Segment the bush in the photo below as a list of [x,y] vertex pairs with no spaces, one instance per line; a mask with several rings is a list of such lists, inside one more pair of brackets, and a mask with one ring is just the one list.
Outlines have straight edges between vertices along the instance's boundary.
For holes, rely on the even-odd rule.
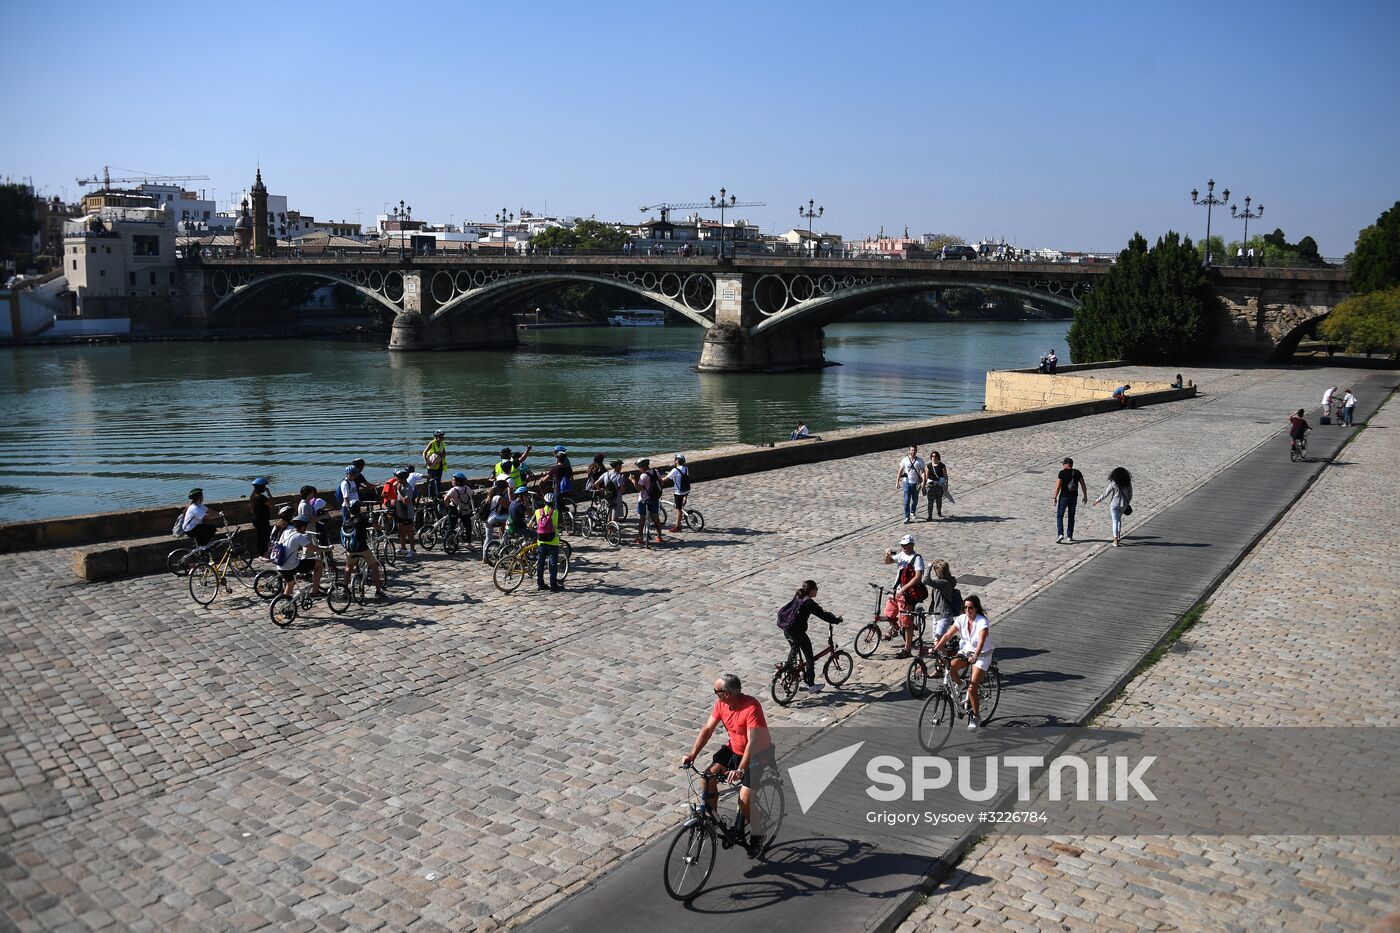
[[1354,296],[1340,303],[1321,324],[1318,329],[1325,340],[1343,345],[1350,352],[1395,354],[1400,351],[1400,286]]
[[1097,287],[1089,293],[1075,315],[1068,337],[1072,358],[1076,363],[1120,359],[1138,363],[1190,363],[1205,357],[1214,338],[1220,312],[1219,303],[1200,263],[1200,256],[1190,240],[1170,231],[1150,249],[1141,234],[1136,234]]

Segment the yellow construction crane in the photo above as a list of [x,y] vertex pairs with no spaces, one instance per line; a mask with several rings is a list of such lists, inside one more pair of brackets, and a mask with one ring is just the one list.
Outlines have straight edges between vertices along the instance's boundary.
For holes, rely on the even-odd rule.
[[[178,176],[149,174],[138,177],[127,177],[111,178],[110,173],[110,166],[104,166],[101,177],[82,178],[76,179],[78,185],[101,184],[104,189],[110,189],[113,183],[124,184],[142,184],[146,183],[161,184],[169,184],[193,181],[208,180],[208,176]],[[132,171],[130,170],[117,169],[121,171]]]
[[[653,205],[640,207],[641,212],[659,211],[661,222],[668,222],[668,214],[674,210],[705,210],[716,209],[720,206],[713,198],[711,201],[701,202],[663,202]],[[767,206],[761,202],[748,202],[730,201],[725,203],[726,208]]]

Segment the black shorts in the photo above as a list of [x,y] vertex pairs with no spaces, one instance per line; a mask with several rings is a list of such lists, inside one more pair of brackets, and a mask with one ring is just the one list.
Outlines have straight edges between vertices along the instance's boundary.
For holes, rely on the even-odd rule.
[[308,579],[311,575],[316,563],[314,560],[304,559],[295,568],[288,570],[279,569],[278,572],[283,581],[287,581],[292,580],[299,576]]
[[[742,760],[742,755],[735,753],[727,743],[715,752],[712,758],[712,764],[717,765],[726,772],[738,769]],[[751,786],[750,780],[751,772],[744,774],[742,781],[743,786]]]

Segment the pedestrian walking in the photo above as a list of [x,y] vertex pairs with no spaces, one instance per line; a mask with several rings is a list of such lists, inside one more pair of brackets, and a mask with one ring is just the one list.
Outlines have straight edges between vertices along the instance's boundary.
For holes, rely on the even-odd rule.
[[1237,247],[1237,250],[1235,262],[1235,266],[1238,267],[1244,265],[1245,251],[1243,247]]
[[907,533],[900,540],[898,548],[889,548],[885,551],[883,561],[887,565],[894,564],[899,567],[893,593],[885,608],[887,616],[894,618],[903,635],[903,649],[895,655],[896,659],[906,659],[912,657],[913,614],[916,607],[929,594],[923,580],[926,568],[923,558],[915,551],[915,538]]
[[1321,424],[1330,424],[1331,420],[1333,399],[1337,391],[1337,387],[1333,386],[1324,391],[1322,402],[1322,413]]
[[1255,264],[1255,248],[1251,246],[1247,252],[1247,266],[1252,268]]
[[249,497],[252,524],[255,532],[255,554],[264,555],[268,552],[271,530],[271,500],[267,478],[259,477],[254,479]]
[[949,474],[946,466],[942,461],[939,451],[932,451],[923,476],[926,501],[926,520],[932,520],[935,509],[939,518],[943,517],[942,507],[945,497],[949,503],[955,503],[949,490]]
[[1130,472],[1121,466],[1113,469],[1108,478],[1108,483],[1103,492],[1092,504],[1096,505],[1107,499],[1111,518],[1112,543],[1115,548],[1121,546],[1120,542],[1123,516],[1131,514],[1132,481]]
[[1074,467],[1072,458],[1065,457],[1062,463],[1062,470],[1058,472],[1052,500],[1056,505],[1056,520],[1057,534],[1056,543],[1075,543],[1073,538],[1077,497],[1081,496],[1087,505],[1087,490],[1082,473]]
[[953,617],[961,611],[962,597],[956,586],[956,578],[951,572],[948,562],[942,559],[933,561],[927,579],[927,585],[930,595],[930,602],[928,614],[933,623],[935,639],[941,638],[951,624]]
[[1343,405],[1343,416],[1345,426],[1353,426],[1354,410],[1357,403],[1357,399],[1351,388],[1347,388],[1344,392]]
[[899,463],[896,480],[896,490],[902,489],[903,502],[904,524],[913,523],[916,516],[920,488],[922,484],[925,467],[924,461],[918,456],[917,446],[910,446],[907,454]]

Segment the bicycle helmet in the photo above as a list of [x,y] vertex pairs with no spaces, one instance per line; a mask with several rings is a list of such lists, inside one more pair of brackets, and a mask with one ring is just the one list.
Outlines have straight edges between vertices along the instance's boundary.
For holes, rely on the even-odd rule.
[[527,493],[527,487],[522,485],[514,490],[514,495],[521,495]]
[[436,438],[441,438],[445,436],[444,432],[441,430],[436,430],[433,435]]
[[452,479],[455,481],[459,480],[463,482],[467,481],[467,476],[462,471],[457,471],[452,475]]
[[553,449],[554,454],[566,453],[566,447],[562,445],[556,445]]
[[190,490],[187,497],[192,501],[197,498],[202,497],[204,493],[203,489],[197,487]]
[[357,458],[352,461],[352,465],[358,469],[363,469],[366,463],[366,461],[362,458]]
[[268,480],[263,477],[257,477],[252,482],[253,487],[266,487],[268,484]]
[[291,506],[283,506],[278,512],[277,517],[281,520],[290,520],[296,512]]
[[344,475],[348,477],[357,474],[357,469],[352,465],[346,467],[344,471]]
[[916,542],[912,535],[906,534],[900,540],[900,545],[912,545]]
[[614,459],[609,462],[610,466],[615,468],[619,468],[623,465],[623,461],[620,459]]
[[645,468],[649,467],[649,458],[641,458],[635,461],[635,462],[638,467]]
[[307,518],[303,516],[298,515],[291,518],[291,524],[296,526],[307,527],[309,523]]
[[543,498],[545,503],[550,503],[552,504],[555,500],[555,494],[551,492],[552,493],[546,493]]
[[405,479],[409,476],[411,471],[407,467],[402,467],[395,470],[394,475],[401,479]]
[[500,456],[504,459],[512,457],[512,450],[508,447],[503,447],[500,451]]
[[676,462],[684,464],[686,461],[685,455],[678,453],[674,457]]

